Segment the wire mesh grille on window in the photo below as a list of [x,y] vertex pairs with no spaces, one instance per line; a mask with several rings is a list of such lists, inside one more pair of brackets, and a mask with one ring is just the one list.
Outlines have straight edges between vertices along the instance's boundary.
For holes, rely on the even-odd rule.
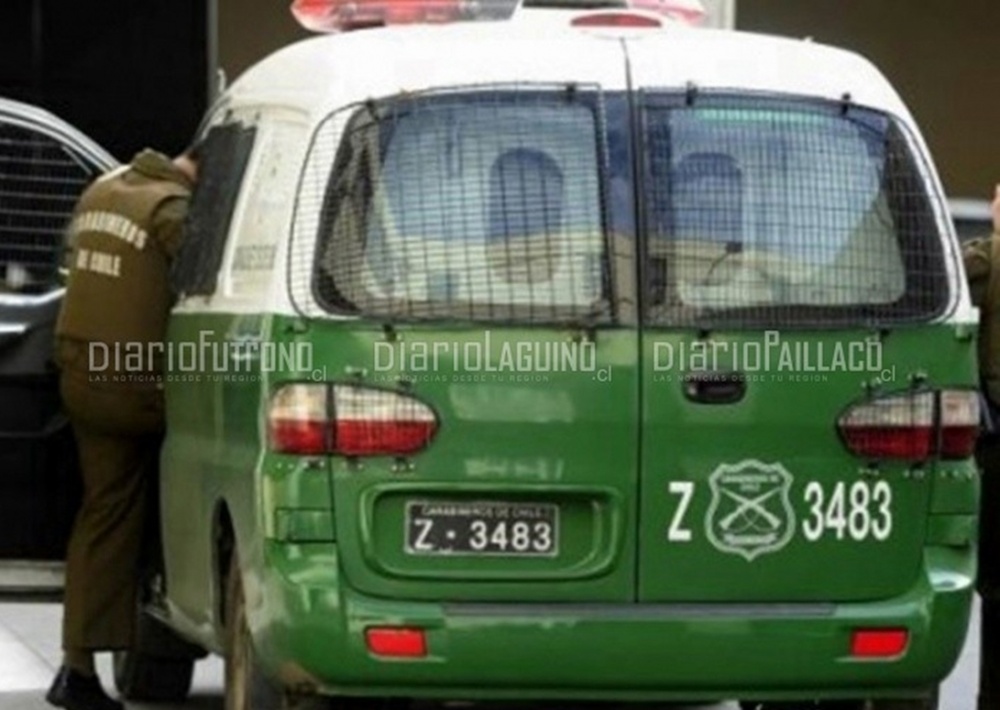
[[917,163],[910,141],[895,122],[878,113],[855,108],[752,97],[700,97],[690,105],[649,96],[645,108],[646,271],[644,300],[646,321],[658,325],[817,327],[894,323],[932,318],[948,306],[949,293],[939,222],[927,192],[927,166]]
[[19,126],[0,122],[0,289],[28,293],[45,292],[55,283],[63,245],[64,231],[77,198],[96,174],[96,170],[80,161],[55,140]]
[[187,295],[211,295],[216,291],[226,240],[229,235],[235,207],[256,135],[256,128],[235,123],[212,126],[202,141],[198,180],[192,196],[185,224],[185,239],[171,270],[171,286],[175,293]]
[[[596,90],[480,87],[448,92],[408,95],[350,108],[332,115],[316,134],[299,197],[290,272],[293,302],[306,313],[319,309],[389,320],[481,320],[526,323],[608,319],[610,306],[601,173],[605,158],[602,104]],[[314,250],[308,247],[310,237],[317,234]]]

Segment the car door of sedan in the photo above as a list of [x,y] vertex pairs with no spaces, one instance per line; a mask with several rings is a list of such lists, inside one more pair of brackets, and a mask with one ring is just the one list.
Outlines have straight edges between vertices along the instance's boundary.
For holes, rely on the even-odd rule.
[[72,523],[81,498],[75,448],[70,427],[59,402],[56,372],[52,364],[53,329],[64,292],[60,271],[64,228],[79,194],[98,174],[115,166],[118,161],[94,142],[53,115],[35,107],[0,98],[0,593],[59,589],[62,583],[61,567]]

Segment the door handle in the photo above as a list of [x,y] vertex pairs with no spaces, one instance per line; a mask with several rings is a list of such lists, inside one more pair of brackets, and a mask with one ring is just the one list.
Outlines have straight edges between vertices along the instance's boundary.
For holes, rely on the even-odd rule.
[[735,403],[743,399],[746,393],[746,379],[742,372],[701,372],[687,374],[683,381],[684,394],[689,400],[697,403],[714,405]]

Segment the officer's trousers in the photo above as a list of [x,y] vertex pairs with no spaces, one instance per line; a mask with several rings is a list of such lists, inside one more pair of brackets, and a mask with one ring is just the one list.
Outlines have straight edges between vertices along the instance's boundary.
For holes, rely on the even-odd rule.
[[63,648],[83,650],[112,650],[130,647],[135,629],[137,582],[149,487],[155,486],[154,476],[163,432],[162,392],[152,386],[134,387],[97,382],[84,371],[64,370],[60,379],[60,391],[73,427],[78,447],[84,492],[82,506],[75,521],[67,555],[63,629]]
[[980,710],[1000,710],[1000,434],[980,440],[977,452],[977,461],[982,472],[978,558],[978,589],[982,604],[980,656]]

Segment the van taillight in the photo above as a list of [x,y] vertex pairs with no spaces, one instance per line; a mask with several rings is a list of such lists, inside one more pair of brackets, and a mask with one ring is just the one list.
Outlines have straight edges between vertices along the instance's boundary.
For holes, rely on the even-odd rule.
[[940,392],[928,391],[883,397],[852,406],[837,422],[846,445],[854,454],[869,459],[890,459],[912,461],[922,461],[935,456],[951,460],[968,458],[973,454],[979,426],[979,399],[975,391],[948,390]]
[[310,455],[326,454],[330,449],[329,404],[328,386],[317,384],[295,384],[282,387],[275,392],[271,399],[268,415],[268,428],[271,448],[277,452]]
[[429,406],[417,399],[403,393],[354,385],[321,383],[309,384],[300,383],[287,385],[277,390],[272,397],[268,414],[268,429],[271,449],[280,453],[311,455],[327,454],[349,456],[406,456],[418,452],[430,442],[437,430],[437,417]]
[[940,415],[942,432],[940,457],[949,460],[964,459],[973,455],[980,430],[980,400],[977,392],[969,391],[942,391],[940,395]]
[[349,386],[335,385],[333,389],[333,405],[335,416],[335,453],[348,456],[405,455],[417,452],[429,443],[437,428],[437,420],[433,411],[421,401],[397,392]]

